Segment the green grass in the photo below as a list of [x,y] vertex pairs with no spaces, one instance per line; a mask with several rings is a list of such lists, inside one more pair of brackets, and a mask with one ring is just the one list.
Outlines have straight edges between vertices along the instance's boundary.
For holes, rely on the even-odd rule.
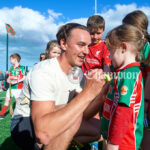
[[[8,109],[5,115],[5,118],[1,120],[0,121],[0,150],[20,150],[14,143],[11,137],[10,131],[11,119],[11,114],[10,116],[9,111]],[[0,111],[4,103],[6,92],[0,92]],[[15,106],[15,101],[12,97],[13,106]]]

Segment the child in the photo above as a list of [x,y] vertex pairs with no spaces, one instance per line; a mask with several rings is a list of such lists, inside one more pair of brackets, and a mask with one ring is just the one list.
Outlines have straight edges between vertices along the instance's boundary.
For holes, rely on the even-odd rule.
[[143,78],[146,80],[147,75],[148,74],[146,73],[150,71],[149,61],[150,61],[148,57],[150,53],[150,49],[149,44],[150,40],[150,36],[147,31],[148,27],[148,19],[146,15],[144,14],[145,13],[139,10],[135,10],[137,11],[134,11],[128,14],[124,17],[122,21],[124,25],[125,24],[130,24],[135,26],[140,30],[143,32],[143,36],[145,37],[145,43],[144,48],[141,52],[141,67]]
[[[9,72],[9,76],[7,80],[8,83],[11,84],[11,96],[12,94],[13,98],[14,96],[17,103],[17,98],[18,98],[23,87],[23,82],[25,78],[25,73],[24,68],[22,65],[21,67],[19,63],[21,59],[21,58],[19,54],[15,53],[10,56],[10,61],[13,66],[11,68],[10,66]],[[9,91],[10,89],[8,89],[6,93],[5,103],[4,104],[0,113],[0,119],[3,119],[4,117],[4,115],[8,107],[10,99],[10,91]]]
[[144,43],[143,33],[137,28],[131,25],[126,25],[126,24],[118,27],[114,29],[107,34],[106,41],[107,46],[110,51],[110,57],[112,61],[114,67],[117,68],[116,73],[110,84],[109,90],[106,97],[104,106],[103,111],[103,117],[102,121],[101,130],[103,137],[108,138],[107,150],[138,150],[140,146],[143,136],[144,109],[144,92],[142,75],[140,69],[140,63],[136,61],[136,57],[143,47]]
[[41,61],[45,60],[46,56],[45,57],[45,53],[41,53],[40,56],[40,61]]
[[[126,15],[122,21],[125,24],[130,24],[135,26],[140,29],[143,33],[143,35],[145,38],[145,43],[144,48],[141,52],[141,67],[142,75],[144,79],[145,87],[145,93],[144,97],[145,101],[145,117],[144,126],[147,127],[148,127],[148,125],[147,116],[149,116],[149,121],[150,119],[150,85],[150,44],[149,46],[150,39],[150,35],[149,35],[147,30],[148,28],[148,19],[145,13],[139,10],[136,10]],[[150,145],[149,139],[150,137],[150,131],[149,133],[148,128],[145,128],[144,131],[144,136],[143,145],[145,150],[148,149],[149,149]],[[147,115],[147,113],[149,110],[149,114]],[[150,125],[150,122],[149,123]]]
[[61,50],[60,46],[56,40],[51,40],[53,41],[49,41],[47,44],[46,51],[46,59],[51,58],[57,57],[61,55]]
[[104,41],[102,40],[102,36],[104,32],[105,28],[105,23],[104,18],[98,15],[94,15],[89,18],[87,22],[87,26],[90,32],[92,42],[90,46],[89,47],[89,54],[86,56],[85,61],[82,67],[83,72],[85,73],[91,69],[98,68],[102,68],[104,72],[108,72],[110,71],[109,67],[111,63],[111,61],[109,57],[109,52],[106,46]]
[[[111,61],[109,57],[109,52],[104,41],[103,42],[102,38],[105,28],[105,22],[103,17],[99,15],[95,15],[90,17],[89,18],[87,22],[87,26],[90,32],[91,38],[91,45],[89,47],[89,53],[85,58],[84,64],[82,65],[82,69],[84,73],[87,73],[90,69],[99,68],[103,69],[104,72],[109,72],[110,70],[109,65],[110,67]],[[91,145],[91,150],[95,148],[96,149],[98,149],[98,142],[93,142]],[[100,118],[98,113],[94,118],[98,119],[100,124]],[[96,129],[100,130],[99,129],[100,127]]]
[[[90,32],[91,38],[91,45],[89,47],[89,53],[86,57],[83,66],[82,64],[82,69],[84,73],[88,73],[86,72],[90,70],[90,69],[99,68],[103,69],[104,72],[110,72],[110,68],[109,67],[111,63],[111,61],[109,57],[109,52],[104,41],[103,42],[102,38],[105,28],[105,22],[103,17],[99,15],[95,15],[90,17],[89,18],[87,22],[87,26]],[[98,149],[98,142],[93,142],[91,145],[91,150],[95,148],[95,149]],[[100,117],[98,113],[94,118],[98,119],[100,123]],[[98,129],[99,130],[100,126]],[[92,148],[93,146],[94,148]]]

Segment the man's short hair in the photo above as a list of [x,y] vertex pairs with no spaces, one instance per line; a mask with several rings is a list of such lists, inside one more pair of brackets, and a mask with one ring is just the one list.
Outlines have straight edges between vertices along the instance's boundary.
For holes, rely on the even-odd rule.
[[16,58],[19,63],[21,59],[21,56],[17,53],[15,53],[11,55],[10,58]]
[[90,31],[93,29],[99,29],[100,28],[104,30],[105,28],[105,21],[103,17],[99,15],[95,15],[90,17],[89,17],[87,22],[87,26]]
[[63,39],[66,41],[68,37],[69,37],[72,30],[75,29],[81,29],[86,31],[89,32],[88,28],[86,26],[76,23],[68,23],[64,25],[60,27],[60,28],[56,35],[58,43],[60,44],[60,40]]

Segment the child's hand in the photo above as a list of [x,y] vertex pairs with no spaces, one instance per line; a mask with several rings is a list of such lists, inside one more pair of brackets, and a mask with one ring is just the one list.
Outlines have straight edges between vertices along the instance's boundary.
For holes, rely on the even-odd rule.
[[8,77],[7,82],[7,83],[11,83],[11,81]]
[[13,84],[17,84],[17,81],[11,81],[10,84],[15,85]]

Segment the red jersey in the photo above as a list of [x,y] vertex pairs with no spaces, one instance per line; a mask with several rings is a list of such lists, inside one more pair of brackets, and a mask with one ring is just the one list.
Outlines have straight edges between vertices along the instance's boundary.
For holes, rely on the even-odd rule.
[[101,41],[103,42],[98,43],[94,45],[91,45],[89,48],[89,53],[86,57],[83,66],[82,64],[82,69],[84,73],[91,69],[97,68],[104,69],[104,65],[110,65],[111,63],[111,61],[109,57],[109,51],[106,46],[105,42]]

